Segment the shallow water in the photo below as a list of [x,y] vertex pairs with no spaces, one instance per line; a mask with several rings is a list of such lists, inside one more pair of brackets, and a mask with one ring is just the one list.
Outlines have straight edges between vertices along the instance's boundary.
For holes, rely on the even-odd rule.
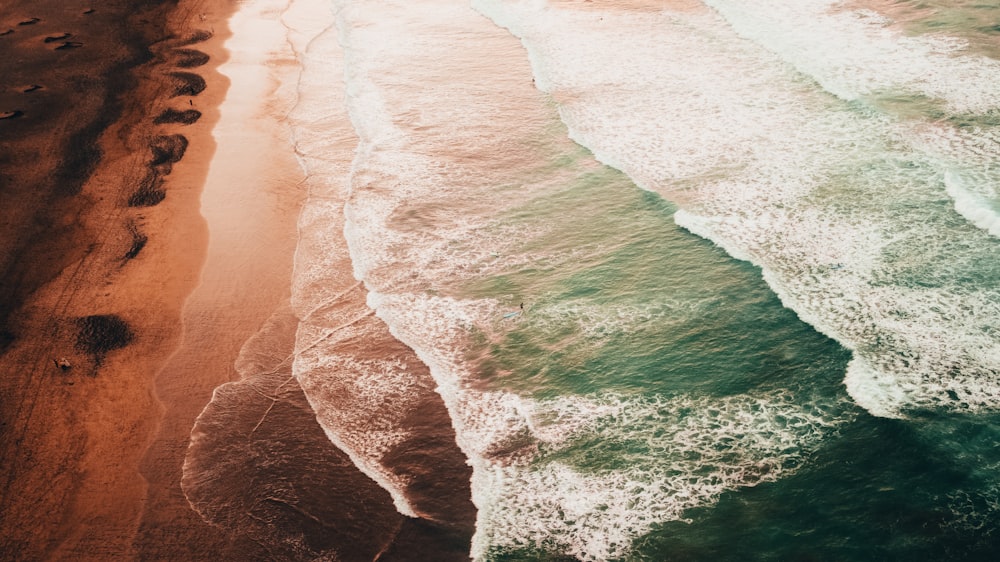
[[[323,134],[321,101],[297,119],[297,148],[318,187],[303,218],[294,303],[300,324],[294,373],[328,438],[392,496],[399,512],[441,522],[460,511],[452,501],[437,506],[413,479],[439,450],[421,440],[449,423],[459,450],[442,455],[471,464],[471,498],[477,512],[470,554],[479,560],[691,560],[797,559],[880,560],[986,559],[995,555],[1000,456],[994,449],[1000,393],[1000,259],[997,183],[1000,69],[988,6],[811,1],[670,3],[501,1],[338,2],[333,2],[333,31],[344,67],[309,58],[299,95],[340,91],[357,138]],[[379,351],[364,316],[369,307],[421,365]],[[442,417],[413,418],[432,386],[443,403]],[[350,166],[329,164],[347,145],[354,150]],[[356,290],[368,306],[336,304]],[[345,281],[347,263],[364,288]]]

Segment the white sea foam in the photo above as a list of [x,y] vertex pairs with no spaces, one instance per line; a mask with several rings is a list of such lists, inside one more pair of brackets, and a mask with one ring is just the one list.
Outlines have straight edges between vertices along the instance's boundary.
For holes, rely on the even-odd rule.
[[822,410],[793,404],[787,397],[775,395],[756,397],[740,396],[718,399],[697,399],[680,396],[669,399],[604,396],[600,398],[566,397],[549,402],[528,401],[523,407],[544,453],[569,452],[577,445],[576,459],[581,462],[613,456],[621,461],[622,469],[601,470],[543,459],[531,464],[481,464],[474,477],[474,489],[481,507],[479,530],[472,551],[477,560],[505,550],[546,546],[585,560],[607,560],[628,554],[632,541],[660,523],[682,519],[688,509],[709,504],[725,491],[778,479],[799,467],[812,449],[840,424]]
[[741,35],[772,50],[805,74],[815,79],[828,91],[846,100],[854,100],[869,95],[885,93],[919,95],[943,101],[951,111],[958,113],[988,111],[1000,107],[1000,93],[995,86],[1000,80],[1000,61],[964,52],[964,40],[943,35],[931,36],[909,36],[890,26],[888,19],[868,10],[844,10],[837,0],[781,0],[765,3],[751,3],[728,0],[706,0],[706,4],[718,10]]
[[[943,100],[955,111],[987,111],[997,106],[996,63],[973,56],[956,55],[938,40],[916,39],[915,47],[868,15],[827,13],[826,2],[789,3],[786,9],[713,1],[735,23],[739,36],[719,15],[703,10],[630,13],[596,9],[577,10],[517,1],[475,0],[475,7],[523,39],[540,87],[553,94],[573,138],[593,150],[599,159],[623,170],[640,184],[680,204],[677,223],[717,243],[734,257],[754,262],[788,308],[856,353],[847,377],[853,396],[874,414],[897,417],[914,408],[999,409],[1000,397],[993,390],[1000,380],[1000,340],[992,326],[1000,315],[1000,296],[992,284],[969,285],[976,264],[996,263],[996,241],[950,216],[944,174],[958,160],[965,178],[993,171],[988,133],[954,133],[959,142],[945,142],[949,132],[921,136],[891,113],[863,111],[825,96],[810,79],[849,100],[893,86]],[[982,209],[992,201],[972,200],[968,193],[986,194],[990,181],[980,181],[964,193],[951,186],[959,210],[983,227],[990,218]],[[941,64],[935,71],[918,78],[908,66],[911,55],[916,69]],[[807,76],[794,72],[776,53],[799,61]],[[820,30],[802,14],[814,14],[832,30]],[[859,48],[839,43],[857,35]]]
[[396,473],[379,462],[386,453],[399,444],[409,435],[402,423],[406,416],[418,406],[408,392],[416,383],[404,364],[391,361],[357,361],[347,355],[320,347],[315,347],[297,353],[294,371],[320,424],[331,441],[348,455],[356,466],[390,493],[398,512],[416,518],[418,513],[405,497],[405,490],[410,481],[405,475]]
[[[727,0],[710,0],[706,3],[720,11],[740,34],[768,48],[800,71],[816,80],[828,91],[846,100],[868,99],[878,108],[910,121],[918,116],[911,107],[937,105],[960,116],[959,121],[976,122],[977,116],[988,116],[1000,110],[1000,61],[965,52],[962,40],[942,35],[928,36],[906,36],[900,30],[888,27],[888,20],[869,11],[840,9],[840,3],[831,0],[785,1],[765,5]],[[948,193],[955,201],[955,209],[974,224],[995,236],[1000,236],[1000,224],[997,217],[1000,200],[996,191],[1000,176],[996,168],[996,157],[1000,152],[996,127],[959,127],[941,122],[932,124],[908,125],[902,139],[941,161],[941,168],[949,170]],[[965,181],[955,177],[964,168]]]
[[991,200],[968,189],[966,183],[956,171],[948,171],[945,175],[944,179],[948,194],[954,199],[956,210],[974,224],[994,236],[1000,238],[1000,213],[996,206],[996,199]]
[[372,327],[364,320],[371,311],[351,303],[350,293],[357,290],[357,283],[349,275],[351,262],[343,237],[343,204],[348,192],[347,180],[357,139],[353,137],[346,112],[336,110],[345,106],[338,70],[343,56],[335,34],[333,10],[324,1],[296,2],[282,16],[289,42],[303,68],[298,85],[298,102],[289,116],[295,148],[307,173],[308,199],[301,212],[291,301],[300,319],[293,371],[328,438],[351,458],[357,467],[389,492],[399,513],[416,517],[417,511],[404,494],[410,478],[381,463],[382,456],[408,437],[401,420],[419,405],[410,390],[416,382],[405,364],[394,358],[379,359],[359,357],[337,344],[357,338],[365,338]]
[[[509,549],[545,547],[586,560],[603,560],[627,554],[633,540],[659,523],[681,519],[687,509],[712,503],[725,491],[775,480],[799,467],[818,444],[849,419],[840,407],[796,404],[792,396],[776,393],[757,397],[741,396],[722,398],[600,396],[535,400],[505,392],[476,390],[476,378],[463,354],[470,332],[487,329],[498,311],[494,303],[412,295],[370,295],[369,303],[392,324],[395,336],[412,343],[439,381],[439,390],[450,408],[460,444],[474,466],[473,499],[479,510],[472,555],[477,559],[489,559],[493,553]],[[606,448],[597,465],[587,468],[548,459],[553,455],[569,455],[586,463],[587,449],[598,456]],[[602,466],[610,457],[620,460],[622,468]]]

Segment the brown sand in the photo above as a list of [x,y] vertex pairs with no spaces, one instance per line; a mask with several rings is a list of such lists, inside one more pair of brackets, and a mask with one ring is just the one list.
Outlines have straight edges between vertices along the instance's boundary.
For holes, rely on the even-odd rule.
[[[249,559],[255,557],[256,546],[243,539],[234,544],[216,528],[207,526],[188,504],[179,484],[192,426],[217,386],[237,378],[233,363],[245,341],[257,332],[275,311],[287,305],[290,295],[291,272],[296,240],[296,220],[304,196],[302,171],[291,152],[287,129],[276,125],[275,116],[289,112],[295,97],[279,90],[295,85],[295,64],[257,66],[258,60],[227,60],[225,72],[235,78],[222,110],[228,112],[212,131],[219,144],[213,156],[202,196],[202,212],[211,228],[202,280],[186,303],[183,319],[185,332],[181,346],[156,379],[156,393],[166,411],[156,439],[142,463],[142,472],[151,484],[136,546],[141,559],[198,560],[229,553],[228,559]],[[217,43],[202,49],[216,61],[225,55]]]
[[[275,560],[265,546],[204,522],[191,508],[180,487],[181,471],[194,421],[219,385],[238,377],[233,364],[243,344],[288,303],[297,216],[304,194],[302,173],[274,116],[287,113],[293,100],[283,89],[294,83],[295,61],[226,66],[234,84],[217,70],[228,59],[226,22],[234,7],[228,0],[181,0],[176,4],[111,1],[94,8],[84,2],[15,0],[0,9],[0,46],[18,54],[0,62],[0,75],[9,78],[0,97],[0,265],[5,271],[0,303],[0,560]],[[449,559],[464,559],[467,536],[450,545],[448,533],[399,516],[375,484],[355,470],[340,451],[318,451],[323,437],[317,425],[308,460],[344,474],[346,499],[364,489],[357,533],[369,533],[385,559],[420,559],[418,544],[446,550]],[[455,492],[468,504],[467,469],[460,461]],[[318,519],[316,537],[334,543],[333,527]],[[289,403],[306,412],[300,390]],[[388,531],[372,528],[375,518],[384,518]],[[458,511],[471,524],[471,503]],[[363,290],[350,298],[363,307]],[[447,454],[461,459],[453,442]],[[220,105],[230,118],[220,121]]]
[[[3,206],[0,240],[5,275],[0,314],[5,351],[2,356],[0,463],[0,558],[14,560],[102,560],[135,558],[134,540],[146,499],[147,483],[138,470],[145,449],[154,439],[162,407],[155,396],[154,378],[181,342],[181,310],[206,258],[207,228],[199,212],[199,196],[215,146],[210,132],[228,84],[215,69],[224,57],[226,3],[193,0],[170,3],[107,2],[94,9],[84,2],[19,2],[6,3],[0,12],[0,27],[16,29],[1,38],[6,56],[0,71],[10,81],[0,96],[0,104],[24,112],[21,118],[5,120],[1,150]],[[197,96],[175,97],[176,71],[174,48],[208,52],[208,64],[187,70],[206,79],[208,88]],[[176,163],[164,161],[150,148],[160,135],[184,134],[190,146]],[[153,206],[129,206],[128,201],[155,170],[154,185],[165,195]],[[153,118],[169,108],[203,112],[197,123],[155,124]],[[123,320],[132,340],[106,322],[80,336],[78,328],[96,325],[79,319],[93,316]],[[73,49],[57,49],[62,43],[45,39],[69,33],[75,43]],[[216,32],[209,41],[190,41],[194,29]],[[71,367],[63,370],[56,361],[65,358]],[[193,392],[190,401],[208,401]],[[221,534],[205,525],[208,536]],[[147,551],[151,558],[169,559]]]

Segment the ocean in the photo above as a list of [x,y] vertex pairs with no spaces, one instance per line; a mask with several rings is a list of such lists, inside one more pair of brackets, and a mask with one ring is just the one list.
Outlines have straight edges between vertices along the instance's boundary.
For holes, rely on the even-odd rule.
[[[285,335],[248,343],[247,358],[281,339],[281,368],[258,367],[274,380],[257,398],[295,387],[300,417],[282,422],[284,445],[300,424],[314,433],[296,451],[311,462],[280,462],[280,447],[265,455],[290,490],[303,471],[324,473],[313,447],[334,447],[386,494],[399,515],[456,530],[469,517],[465,548],[474,560],[994,560],[1000,553],[1000,89],[1000,5],[989,2],[780,0],[472,0],[295,0],[285,21],[303,72],[291,121],[295,147],[312,186],[301,223],[291,309],[268,329]],[[252,532],[223,492],[214,491],[237,455],[262,458],[234,447],[218,453],[228,416],[243,416],[239,401],[221,388],[196,426],[185,470],[185,491],[202,516],[235,532]],[[327,524],[323,542],[286,521],[251,526],[262,544],[295,544],[289,559],[353,559],[343,545],[354,535]],[[356,520],[364,494],[313,510],[311,520]],[[436,551],[415,549],[398,559],[437,560]],[[264,420],[256,409],[243,420],[255,432]]]

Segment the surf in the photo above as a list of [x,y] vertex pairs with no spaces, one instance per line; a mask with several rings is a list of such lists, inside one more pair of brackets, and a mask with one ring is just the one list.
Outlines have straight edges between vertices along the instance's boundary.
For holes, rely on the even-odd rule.
[[[996,240],[957,214],[945,187],[946,156],[907,130],[933,131],[937,123],[912,123],[876,105],[855,102],[883,86],[869,77],[911,76],[905,47],[867,40],[861,49],[836,49],[839,30],[810,33],[799,12],[827,5],[820,1],[776,14],[723,2],[709,3],[718,10],[670,10],[642,13],[482,0],[473,5],[522,39],[533,64],[537,84],[558,99],[560,114],[574,139],[594,151],[599,160],[626,172],[637,184],[679,204],[678,224],[718,244],[732,256],[752,262],[787,307],[856,354],[844,380],[855,401],[877,416],[904,417],[920,410],[995,411],[1000,405],[1000,345],[988,326],[1000,311],[996,283],[967,283],[970,275],[996,280]],[[997,67],[991,60],[951,58],[929,79],[912,78],[907,84],[925,87],[927,95],[942,95],[955,111],[987,111],[994,106],[995,89],[983,87]],[[877,44],[897,55],[879,63],[896,72],[870,70],[868,46]],[[932,78],[956,70],[977,80],[970,86]],[[914,56],[931,57],[949,43],[939,38]],[[847,14],[863,33],[874,33],[862,14]],[[983,169],[983,160],[958,158],[967,169]],[[829,53],[860,59],[834,65]],[[879,37],[905,45],[905,40],[887,32]],[[802,48],[810,40],[823,50]]]

